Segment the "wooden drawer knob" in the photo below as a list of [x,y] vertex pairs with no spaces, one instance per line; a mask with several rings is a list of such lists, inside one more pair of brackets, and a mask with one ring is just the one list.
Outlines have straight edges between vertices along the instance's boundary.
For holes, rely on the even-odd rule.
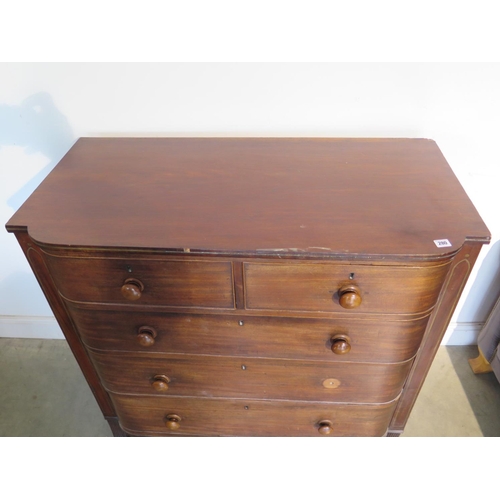
[[123,297],[128,300],[134,301],[140,299],[141,293],[144,289],[144,285],[139,280],[132,278],[126,280],[121,288],[121,292]]
[[160,392],[164,392],[168,390],[169,386],[170,380],[167,376],[163,375],[155,375],[153,378],[152,386],[156,391]]
[[351,340],[349,336],[345,335],[335,335],[332,339],[332,344],[331,349],[334,354],[341,355],[349,353],[351,349]]
[[330,435],[333,431],[333,425],[331,421],[327,420],[323,420],[318,423],[318,432],[323,435]]
[[170,414],[166,416],[165,423],[166,427],[170,430],[178,430],[180,427],[180,421],[182,420],[181,417],[175,414]]
[[146,347],[150,347],[155,344],[155,339],[157,336],[157,332],[152,328],[147,326],[139,327],[137,338],[138,343],[142,346]]
[[356,308],[360,306],[362,301],[359,287],[355,285],[345,285],[340,288],[338,292],[339,296],[339,302],[342,307],[347,309],[351,309]]

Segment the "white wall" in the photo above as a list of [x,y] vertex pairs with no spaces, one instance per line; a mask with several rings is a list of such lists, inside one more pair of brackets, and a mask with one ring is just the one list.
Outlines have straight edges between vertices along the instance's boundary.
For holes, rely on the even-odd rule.
[[[0,64],[0,220],[5,223],[79,136],[159,135],[164,136],[326,136],[423,137],[435,139],[494,236],[492,244],[483,250],[444,341],[450,344],[473,343],[500,286],[499,258],[500,250],[500,149],[497,144],[500,130],[500,64],[127,64]],[[0,230],[0,336],[63,337],[13,236]]]

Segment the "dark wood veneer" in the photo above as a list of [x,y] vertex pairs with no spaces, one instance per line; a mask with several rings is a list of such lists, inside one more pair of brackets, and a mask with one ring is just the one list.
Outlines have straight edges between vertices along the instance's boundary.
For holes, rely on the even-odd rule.
[[402,432],[430,367],[456,307],[462,291],[466,283],[480,250],[480,245],[467,242],[456,256],[444,284],[436,307],[430,319],[421,347],[406,383],[405,389],[390,426],[391,432]]
[[[55,257],[45,253],[45,259],[55,282],[64,297],[75,301],[149,305],[158,305],[167,304],[171,306],[188,307],[234,308],[232,269],[231,262],[223,261],[198,261],[194,259],[185,260],[162,258],[145,261],[133,259],[124,259],[110,258],[106,259],[92,258],[88,255],[75,253],[73,257]],[[123,295],[122,287],[128,280],[134,280],[140,283],[143,289],[137,298],[129,299]],[[66,279],[71,275],[71,280]]]
[[[80,138],[8,224],[11,229],[29,227],[30,235],[38,242],[66,246],[245,252],[290,255],[317,253],[338,255],[407,256],[414,258],[449,254],[459,249],[465,239],[489,240],[488,231],[434,142],[424,139],[171,138]],[[437,248],[434,239],[450,239],[451,248]]]
[[434,142],[424,139],[243,139],[81,138],[6,225],[15,234],[31,266],[114,435],[371,436],[400,436],[482,244],[489,243],[490,234]]
[[[179,396],[239,398],[354,403],[385,403],[398,397],[411,365],[411,360],[401,363],[386,364],[364,363],[331,363],[274,359],[263,359],[198,355],[194,356],[175,354],[107,352],[89,350],[90,354],[107,390],[114,393],[159,396],[166,395]],[[152,385],[155,375],[163,375],[170,380],[167,392],[158,393]],[[333,378],[341,382],[334,388],[329,384],[326,388],[323,381]]]
[[41,251],[25,232],[20,231],[16,233],[17,240],[23,250],[37,280],[42,289],[52,311],[68,342],[69,346],[73,353],[96,399],[105,418],[115,418],[115,412],[111,402],[107,393],[103,388],[99,378],[84,346],[64,305],[58,293],[43,259]]
[[[391,363],[404,361],[413,357],[418,349],[428,321],[428,315],[415,320],[364,318],[325,320],[297,318],[238,315],[174,314],[138,312],[100,311],[93,309],[81,309],[68,303],[68,308],[85,344],[93,349],[145,352],[155,352],[279,358],[342,362],[346,361]],[[337,356],[331,352],[332,339],[340,334],[350,336],[351,348],[348,354]],[[140,329],[146,326],[153,328],[157,332],[153,344],[142,345],[138,338]]]
[[339,301],[339,290],[346,285],[355,285],[359,290],[360,299],[358,305],[352,309],[352,314],[393,312],[401,314],[422,313],[432,308],[439,293],[443,279],[448,270],[448,263],[442,263],[436,266],[420,268],[411,266],[390,268],[358,265],[341,265],[328,263],[318,264],[306,263],[294,264],[277,263],[273,264],[263,263],[244,263],[246,308],[251,309],[293,311],[345,311]]
[[[397,401],[378,405],[354,405],[324,404],[289,401],[282,402],[242,399],[238,400],[199,398],[168,398],[134,397],[113,394],[112,398],[117,407],[122,426],[129,433],[135,435],[250,436],[320,436],[319,423],[324,420],[332,421],[333,432],[329,436],[334,437],[357,436],[384,436]],[[165,421],[168,414],[175,414],[181,417],[180,425],[175,431],[166,427]]]

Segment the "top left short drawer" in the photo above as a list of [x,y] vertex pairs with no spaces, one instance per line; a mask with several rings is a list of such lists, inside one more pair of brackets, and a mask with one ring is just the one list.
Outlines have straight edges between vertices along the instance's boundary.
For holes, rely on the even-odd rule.
[[44,257],[55,284],[63,297],[72,301],[114,304],[145,305],[175,307],[210,308],[234,309],[232,263],[227,261],[207,261],[191,259],[148,258],[142,259],[121,257],[113,258],[92,257],[87,254],[80,256],[55,256],[45,252]]

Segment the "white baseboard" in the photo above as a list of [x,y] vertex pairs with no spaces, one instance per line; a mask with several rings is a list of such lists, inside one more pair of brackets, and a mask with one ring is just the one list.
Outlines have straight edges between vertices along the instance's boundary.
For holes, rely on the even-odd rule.
[[36,316],[0,316],[0,337],[19,338],[44,339],[64,339],[64,336],[54,317]]
[[477,345],[478,336],[484,323],[476,322],[454,322],[449,325],[444,337],[441,345],[446,345],[450,346],[457,345]]
[[[54,317],[36,316],[0,316],[0,337],[43,339],[65,339]],[[443,339],[442,345],[477,345],[477,338],[484,323],[470,322],[458,322],[450,324],[446,333]]]

